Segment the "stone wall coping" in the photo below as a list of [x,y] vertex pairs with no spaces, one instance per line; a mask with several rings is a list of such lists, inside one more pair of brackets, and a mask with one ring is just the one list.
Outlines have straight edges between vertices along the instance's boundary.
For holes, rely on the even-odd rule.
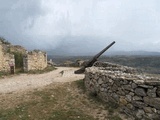
[[152,85],[156,85],[156,86],[160,85],[160,79],[155,77],[150,77],[140,73],[140,75],[137,71],[137,73],[133,72],[135,73],[125,73],[122,71],[118,69],[114,71],[108,70],[103,69],[102,67],[97,67],[94,66],[86,68],[85,72],[86,70],[86,72],[90,72],[94,74],[96,73],[97,74],[109,76],[113,77],[113,76],[118,79],[123,79],[129,81],[133,81],[137,84],[141,84]]

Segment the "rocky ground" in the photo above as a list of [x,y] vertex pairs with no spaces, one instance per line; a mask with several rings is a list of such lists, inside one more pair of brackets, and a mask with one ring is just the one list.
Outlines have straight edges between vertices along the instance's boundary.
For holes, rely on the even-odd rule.
[[76,75],[74,74],[74,70],[76,70],[76,68],[66,67],[57,67],[59,68],[55,70],[48,73],[40,74],[33,74],[35,75],[27,74],[16,75],[14,76],[6,77],[2,79],[0,79],[0,94],[6,93],[19,92],[25,91],[27,90],[31,90],[36,88],[43,87],[52,83],[65,82],[69,82],[81,79],[85,78],[84,77],[84,75]]

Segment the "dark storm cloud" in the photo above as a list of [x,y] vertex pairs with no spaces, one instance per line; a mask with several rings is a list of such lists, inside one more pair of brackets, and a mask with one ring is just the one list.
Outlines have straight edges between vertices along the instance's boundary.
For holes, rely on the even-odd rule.
[[0,8],[0,15],[1,13],[0,22],[0,35],[6,37],[4,38],[8,38],[11,42],[16,43],[18,44],[19,42],[22,43],[26,40],[27,40],[27,35],[25,34],[25,30],[33,27],[34,23],[38,17],[44,14],[44,12],[41,7],[41,2],[38,0],[4,0],[6,1],[1,1]]
[[[72,46],[71,42],[81,46],[83,46],[82,43],[86,44],[87,43],[92,44],[92,50],[93,48],[97,49],[103,47],[107,44],[114,40],[117,42],[115,47],[111,50],[139,50],[160,51],[160,33],[160,4],[159,0],[46,0],[7,0],[3,1],[1,0],[0,9],[0,35],[3,36],[12,42],[12,43],[24,45],[29,48],[55,48],[62,45]],[[73,51],[76,51],[75,45],[74,47]],[[86,43],[81,41],[86,40]]]

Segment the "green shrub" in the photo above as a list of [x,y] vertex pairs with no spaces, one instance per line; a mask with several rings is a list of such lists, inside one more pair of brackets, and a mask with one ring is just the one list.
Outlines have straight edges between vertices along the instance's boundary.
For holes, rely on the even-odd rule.
[[16,52],[12,52],[13,55],[14,53],[15,59],[15,67],[18,68],[22,68],[23,66],[23,57],[22,53]]
[[10,44],[12,44],[5,39],[6,38],[0,37],[0,41],[4,44],[8,44],[6,45]]
[[85,84],[84,85],[84,80],[82,79],[74,82],[76,83],[78,88],[82,90],[84,93],[86,91]]

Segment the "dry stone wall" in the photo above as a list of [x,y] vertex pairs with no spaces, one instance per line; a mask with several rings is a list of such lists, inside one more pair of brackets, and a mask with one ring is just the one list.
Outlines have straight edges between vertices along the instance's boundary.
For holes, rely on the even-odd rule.
[[158,78],[148,77],[140,73],[134,69],[132,68],[114,64],[97,62],[93,67],[87,68],[86,69],[85,74],[85,78],[84,80],[87,91],[93,94],[95,94],[99,96],[103,101],[107,102],[111,101],[116,103],[119,105],[120,111],[122,111],[128,115],[132,116],[135,120],[135,118],[142,119],[147,119],[152,120],[156,119],[158,120],[160,117],[160,81]]
[[4,45],[0,43],[0,71],[5,71],[6,72],[10,71],[10,66],[15,66],[15,64],[14,55],[10,54],[6,52],[5,53]]
[[42,70],[47,67],[47,54],[45,52],[39,51],[30,51],[32,52],[28,52],[25,56],[24,54],[23,62],[24,66],[23,64],[24,68],[24,71],[38,70]]

